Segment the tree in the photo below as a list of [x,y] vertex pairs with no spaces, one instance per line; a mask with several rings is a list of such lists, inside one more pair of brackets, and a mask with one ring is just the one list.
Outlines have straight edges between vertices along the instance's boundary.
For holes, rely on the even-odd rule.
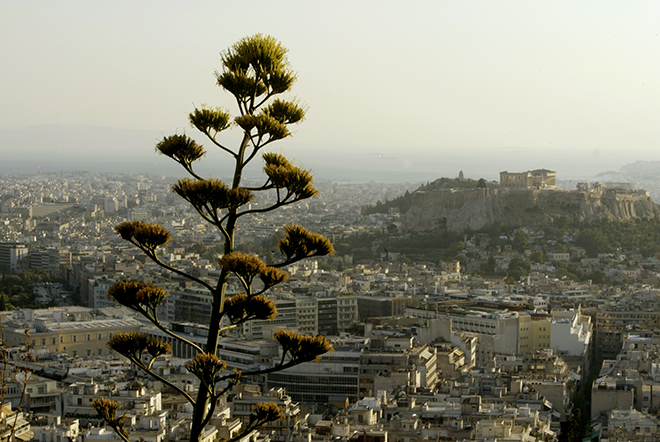
[[544,261],[544,256],[542,251],[535,251],[537,252],[533,252],[530,257],[531,262],[538,263],[543,263]]
[[514,249],[520,252],[524,252],[527,247],[528,243],[530,239],[530,235],[523,230],[520,229],[515,232],[513,240],[513,245]]
[[598,228],[594,228],[590,229],[586,229],[581,232],[580,233],[575,241],[576,245],[583,247],[589,257],[597,257],[598,253],[609,252],[613,250],[613,248],[609,242],[607,236],[603,234],[602,230]]
[[517,280],[521,279],[520,277],[528,275],[530,267],[529,263],[520,257],[514,257],[510,262],[507,274]]
[[458,241],[453,243],[448,247],[446,255],[447,255],[447,258],[451,259],[455,259],[461,251],[465,249],[465,243],[462,241]]
[[[287,280],[289,276],[282,268],[307,257],[329,255],[335,251],[326,238],[295,224],[284,227],[285,236],[278,243],[280,254],[278,262],[268,266],[260,257],[236,251],[235,234],[240,220],[247,216],[257,216],[317,195],[311,172],[293,164],[280,154],[263,152],[264,147],[291,135],[288,126],[302,121],[306,110],[294,99],[287,100],[277,97],[289,90],[297,77],[288,64],[287,49],[272,37],[259,34],[242,39],[221,54],[223,70],[216,73],[217,84],[235,98],[239,115],[233,118],[226,109],[201,106],[188,115],[192,126],[204,134],[210,143],[231,157],[234,162],[233,178],[227,184],[215,178],[204,178],[195,172],[193,163],[205,155],[203,147],[186,135],[167,136],[156,145],[157,152],[178,162],[191,177],[177,180],[172,190],[193,206],[203,220],[218,229],[224,240],[223,255],[219,261],[222,273],[213,284],[189,274],[160,260],[158,249],[171,241],[170,233],[160,225],[139,221],[122,222],[114,228],[120,236],[140,249],[153,261],[165,269],[181,276],[206,289],[213,299],[206,350],[169,330],[157,318],[157,308],[168,295],[164,290],[151,284],[123,281],[112,286],[108,294],[119,303],[140,313],[164,333],[194,348],[197,353],[186,365],[187,370],[200,379],[200,388],[195,398],[152,370],[155,359],[171,351],[169,344],[141,333],[117,334],[107,343],[110,348],[126,357],[142,370],[177,391],[194,406],[190,441],[199,441],[205,427],[212,418],[218,399],[247,376],[262,375],[318,359],[332,348],[325,336],[304,336],[280,329],[274,336],[282,348],[282,357],[274,367],[261,370],[227,372],[225,363],[217,355],[221,332],[252,320],[272,319],[277,315],[275,304],[266,295],[270,288]],[[117,401],[100,399],[93,403],[97,413],[127,442],[128,438]],[[242,427],[238,438],[268,422],[281,418],[281,412],[273,402],[256,405],[249,423]],[[244,169],[257,157],[260,153],[264,162],[265,183],[256,187],[243,187],[242,182]],[[237,127],[242,133],[242,140],[236,148],[229,148],[218,136],[231,127]],[[230,296],[227,292],[230,275],[238,280],[244,292]],[[256,194],[265,195],[269,201],[256,208],[246,206]]]
[[202,243],[193,243],[188,250],[189,253],[199,254],[200,255],[204,255],[207,249],[205,245]]
[[586,279],[590,279],[591,280],[593,284],[605,284],[607,281],[607,277],[605,273],[600,270],[596,270],[586,275]]

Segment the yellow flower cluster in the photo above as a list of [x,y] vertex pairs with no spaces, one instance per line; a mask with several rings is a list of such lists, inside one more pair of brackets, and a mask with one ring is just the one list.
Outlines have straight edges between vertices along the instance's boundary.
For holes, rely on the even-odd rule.
[[165,229],[161,225],[138,220],[139,221],[126,221],[115,226],[115,231],[125,240],[133,242],[145,249],[153,252],[159,247],[166,245],[171,239],[170,233]]
[[257,256],[248,254],[241,252],[233,252],[223,256],[219,261],[220,266],[227,270],[232,272],[244,279],[249,285],[253,280],[258,275],[264,284],[265,288],[269,288],[279,283],[287,281],[289,277],[288,273],[278,268],[269,266]]
[[285,237],[279,241],[278,246],[280,250],[289,260],[293,259],[298,260],[313,256],[325,256],[334,254],[334,249],[330,241],[322,235],[311,232],[299,225],[293,224],[285,227]]
[[220,358],[213,354],[207,353],[197,353],[193,359],[185,364],[186,369],[191,373],[198,377],[201,380],[206,383],[207,386],[214,386],[218,381],[218,376],[226,367],[226,362],[221,360]]
[[263,295],[259,295],[248,298],[246,294],[242,293],[225,300],[224,310],[230,319],[233,325],[255,319],[260,320],[268,320],[277,317],[277,310],[274,302]]
[[291,331],[281,330],[273,334],[273,338],[278,341],[285,354],[289,354],[294,362],[298,363],[310,361],[318,361],[323,354],[333,351],[332,346],[325,336],[305,336]]
[[168,294],[165,290],[152,284],[134,281],[120,281],[111,286],[108,292],[108,298],[116,300],[120,304],[135,310],[146,309],[154,309],[161,304]]
[[179,180],[172,188],[173,192],[176,193],[189,202],[201,213],[214,215],[216,218],[219,211],[223,209],[235,210],[241,206],[250,202],[253,198],[252,192],[243,188],[230,189],[222,181],[215,179],[209,179],[205,180],[184,178]]
[[318,192],[313,185],[313,177],[310,171],[293,165],[282,155],[272,153],[264,153],[263,158],[265,163],[264,172],[269,178],[275,188],[282,189],[286,189],[290,194],[294,195],[295,200],[299,200],[309,198],[315,196]]
[[137,361],[141,360],[142,354],[146,351],[152,358],[171,353],[171,345],[156,338],[150,337],[145,333],[133,332],[130,333],[120,333],[114,336],[107,342],[107,346],[114,351],[119,353],[132,360]]

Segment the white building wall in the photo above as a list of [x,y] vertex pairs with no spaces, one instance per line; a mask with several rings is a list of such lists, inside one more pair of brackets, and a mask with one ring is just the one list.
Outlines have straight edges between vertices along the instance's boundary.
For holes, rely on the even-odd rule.
[[553,318],[551,326],[551,347],[555,350],[557,354],[564,354],[568,356],[585,356],[592,338],[592,326],[590,320],[587,316],[583,316],[579,311],[553,311]]

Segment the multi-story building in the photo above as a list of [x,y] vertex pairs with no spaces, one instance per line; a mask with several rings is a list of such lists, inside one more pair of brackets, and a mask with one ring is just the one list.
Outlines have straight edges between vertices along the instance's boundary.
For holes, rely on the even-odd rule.
[[108,294],[110,287],[117,282],[116,280],[107,278],[106,275],[98,278],[92,278],[88,280],[88,294],[90,301],[90,308],[116,307],[118,305],[116,301],[108,298]]
[[337,297],[337,327],[340,332],[348,331],[353,324],[358,321],[358,307],[357,298],[352,295],[341,296],[341,295]]
[[596,313],[595,323],[596,347],[597,356],[606,359],[615,359],[621,350],[623,334],[629,326],[640,326],[652,330],[660,327],[660,311],[653,310],[649,311],[641,310],[635,311],[600,311]]
[[294,433],[299,431],[301,423],[300,408],[298,404],[291,399],[283,388],[271,388],[268,393],[262,395],[257,386],[252,385],[248,386],[244,385],[240,385],[235,389],[236,395],[231,404],[232,416],[241,420],[242,423],[247,424],[253,411],[253,407],[258,403],[269,402],[276,403],[284,415],[283,419],[270,422],[265,424],[262,431],[269,434],[271,442],[286,442],[290,441]]
[[415,297],[405,296],[390,297],[380,296],[358,296],[357,299],[359,318],[362,322],[365,318],[376,317],[401,316],[406,315],[406,308],[410,306],[419,305],[419,299]]
[[13,273],[20,269],[22,260],[28,256],[28,248],[25,244],[14,242],[4,242],[0,244],[0,268]]
[[322,335],[337,335],[339,330],[338,327],[338,308],[337,306],[338,302],[337,298],[331,297],[333,298],[318,298],[318,332]]
[[29,258],[30,268],[35,269],[42,269],[54,276],[63,276],[71,264],[71,252],[67,250],[60,250],[56,248],[50,248],[43,250],[34,250],[29,253]]
[[525,314],[519,316],[518,345],[518,349],[517,353],[525,354],[541,349],[550,348],[551,344],[551,316],[548,314]]
[[376,394],[375,381],[378,376],[387,375],[397,371],[408,371],[410,384],[400,386],[404,388],[408,387],[413,388],[421,387],[433,389],[438,381],[437,362],[437,352],[435,348],[428,345],[414,346],[412,337],[380,336],[370,338],[369,348],[362,350],[360,362],[360,396],[372,396]]
[[136,381],[128,383],[123,389],[113,391],[105,385],[93,381],[89,382],[76,382],[68,386],[64,395],[63,403],[64,405],[64,414],[97,416],[96,410],[92,407],[92,403],[99,397],[103,396],[110,397],[114,400],[120,402],[123,410],[130,410],[131,414],[139,416],[147,416],[156,414],[162,411],[162,400],[161,393],[148,389],[140,383]]
[[286,388],[287,393],[296,401],[308,403],[329,403],[344,404],[347,399],[352,404],[359,399],[359,387],[361,352],[355,346],[343,345],[335,345],[334,352],[323,355],[320,361],[315,363],[297,365],[286,370],[269,374],[267,378],[267,386],[272,387],[281,387]]
[[277,317],[272,320],[264,321],[252,321],[243,325],[243,333],[245,337],[260,338],[268,337],[267,330],[292,329],[304,334],[336,335],[341,331],[347,331],[353,323],[357,321],[357,299],[353,296],[321,297],[297,296],[283,296],[274,300],[278,313]]
[[30,332],[30,337],[38,352],[59,353],[66,353],[71,356],[101,356],[108,355],[110,351],[107,347],[107,342],[115,334],[123,332],[137,332],[142,325],[138,320],[128,317],[113,317],[104,315],[102,311],[81,307],[65,307],[37,310],[23,309],[3,317],[5,340],[10,346],[18,346],[25,342],[26,336],[26,330]]
[[189,287],[184,289],[170,292],[170,297],[173,301],[175,306],[174,311],[174,318],[170,320],[178,322],[192,322],[205,324],[210,321],[211,314],[211,310],[213,299],[207,290],[197,287]]
[[592,418],[602,415],[607,415],[611,410],[618,409],[624,410],[632,407],[638,411],[648,411],[655,415],[660,409],[660,381],[659,377],[660,369],[660,338],[655,332],[642,332],[626,333],[623,338],[623,344],[621,352],[614,360],[604,360],[598,377],[592,385]]
[[295,330],[299,332],[298,325],[297,303],[295,298],[289,298],[285,299],[277,299],[274,301],[277,309],[277,316],[272,320],[259,320],[249,321],[243,324],[243,335],[250,339],[260,339],[272,335],[272,332],[282,329]]
[[297,327],[299,331],[306,334],[314,335],[318,335],[318,298],[308,297],[296,298]]
[[607,440],[614,442],[634,441],[647,442],[657,442],[660,438],[657,433],[658,427],[658,418],[649,414],[630,409],[616,409],[610,411],[607,426]]
[[[575,310],[553,310],[551,313],[552,317],[551,328],[551,339],[550,346],[556,354],[562,357],[569,366],[576,371],[581,371],[584,375],[588,374],[591,363],[591,352],[593,341],[593,326],[590,316],[582,314],[579,308]],[[580,366],[580,370],[576,369]]]

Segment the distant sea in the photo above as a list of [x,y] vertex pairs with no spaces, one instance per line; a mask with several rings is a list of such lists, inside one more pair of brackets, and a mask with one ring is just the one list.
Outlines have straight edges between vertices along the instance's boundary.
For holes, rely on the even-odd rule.
[[[558,180],[576,180],[595,181],[597,174],[607,171],[618,171],[625,165],[640,160],[660,160],[660,154],[651,154],[633,149],[586,149],[558,148],[548,149],[517,147],[469,148],[403,146],[399,148],[359,147],[297,144],[295,138],[283,142],[272,150],[283,153],[302,167],[312,169],[317,180],[343,182],[421,183],[443,177],[457,177],[462,170],[466,178],[498,180],[500,171],[524,171],[543,168],[556,171]],[[0,173],[33,174],[43,172],[72,171],[87,171],[121,173],[146,173],[177,177],[187,176],[182,168],[170,160],[155,153],[153,146],[164,134],[160,132],[97,127],[36,126],[17,130],[0,130]],[[210,149],[207,157],[199,163],[199,172],[205,176],[227,178],[232,172],[231,161],[216,150]],[[261,177],[261,162],[256,163],[245,175],[249,178]]]
[[[421,183],[443,177],[456,178],[462,170],[465,178],[499,180],[499,171],[522,171],[544,168],[556,171],[558,179],[592,181],[597,174],[610,170],[617,170],[629,163],[614,161],[596,161],[578,152],[560,159],[535,155],[533,161],[524,155],[506,154],[495,155],[491,153],[463,151],[465,156],[453,155],[408,155],[403,158],[341,153],[334,157],[324,157],[308,152],[301,166],[312,170],[317,180],[343,182]],[[172,161],[150,151],[151,160],[142,157],[129,159],[115,158],[99,155],[98,159],[72,155],[38,155],[29,160],[22,158],[6,158],[0,162],[0,174],[29,174],[64,171],[87,171],[109,173],[145,173],[177,177],[186,176],[185,171]],[[197,170],[204,175],[225,178],[233,172],[228,161],[223,160],[200,162]],[[252,179],[261,176],[260,165],[249,169],[245,177]],[[304,155],[296,155],[297,159]]]

